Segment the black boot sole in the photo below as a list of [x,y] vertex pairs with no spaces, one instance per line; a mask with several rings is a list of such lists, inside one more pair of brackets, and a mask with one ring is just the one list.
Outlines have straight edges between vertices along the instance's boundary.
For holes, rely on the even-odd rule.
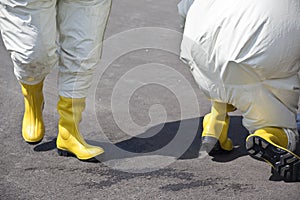
[[43,139],[43,138],[40,140],[35,142],[31,142],[27,141],[25,142],[31,145],[36,145],[40,143]]
[[94,157],[87,159],[83,159],[85,160],[77,158],[76,155],[70,152],[65,150],[57,149],[58,154],[59,156],[70,157],[74,157],[81,161],[85,162],[89,162],[96,163],[100,162],[99,160]]
[[272,173],[281,176],[284,181],[289,182],[293,182],[300,181],[300,160],[299,156],[281,147],[275,145],[267,141],[262,138],[257,136],[249,137],[246,143],[246,148],[249,154],[255,158],[262,159],[272,166]]

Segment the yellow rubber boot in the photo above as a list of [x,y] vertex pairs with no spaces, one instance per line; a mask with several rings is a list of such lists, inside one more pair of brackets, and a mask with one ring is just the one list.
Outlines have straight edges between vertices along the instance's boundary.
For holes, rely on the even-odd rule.
[[60,116],[58,127],[57,147],[59,155],[65,156],[74,155],[80,160],[88,160],[93,158],[105,152],[101,147],[93,146],[86,143],[81,134],[79,130],[79,124],[82,118],[82,113],[85,108],[85,98],[71,99],[73,98],[67,98],[60,96],[57,108]]
[[297,130],[288,129],[284,129],[276,127],[266,127],[256,131],[252,134],[247,137],[246,142],[246,148],[250,155],[254,156],[253,157],[265,160],[272,168],[272,172],[277,174],[281,176],[284,181],[300,181],[300,157],[294,153],[293,153],[291,149],[295,150],[294,149],[298,140],[298,135]]
[[30,85],[22,83],[20,83],[24,97],[24,103],[25,107],[22,125],[22,135],[25,141],[29,143],[37,143],[41,141],[43,139],[45,131],[42,113],[44,103],[43,92],[43,81],[38,84],[34,85]]
[[286,134],[282,128],[272,127],[267,127],[258,130],[254,132],[254,134],[249,135],[246,140],[248,140],[252,137],[256,137],[254,136],[260,137],[269,142],[284,148],[287,148],[288,142],[288,138]]
[[228,136],[228,131],[230,120],[230,119],[227,113],[230,112],[234,111],[235,109],[232,105],[224,103],[214,102],[213,103],[212,108],[210,113],[205,116],[203,121],[202,144],[202,148],[206,150],[209,153],[220,153],[223,151],[230,151],[233,149],[233,145],[231,140]]

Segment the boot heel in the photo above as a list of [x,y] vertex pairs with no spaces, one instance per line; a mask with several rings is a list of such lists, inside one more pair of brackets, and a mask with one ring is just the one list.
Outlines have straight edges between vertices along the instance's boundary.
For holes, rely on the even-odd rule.
[[205,136],[203,137],[202,138],[202,142],[201,149],[205,150],[208,153],[214,152],[215,151],[220,149],[217,149],[218,147],[218,140],[215,138],[209,136]]
[[210,156],[214,156],[220,154],[227,154],[231,152],[233,150],[226,150],[221,147],[220,142],[216,138],[209,136],[206,136],[202,137],[202,142],[201,149],[206,151]]

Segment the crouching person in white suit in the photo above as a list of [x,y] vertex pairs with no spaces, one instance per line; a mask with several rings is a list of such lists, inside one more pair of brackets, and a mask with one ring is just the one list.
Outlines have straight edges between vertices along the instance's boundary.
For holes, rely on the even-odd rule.
[[220,149],[230,152],[233,148],[232,141],[227,136],[229,121],[228,113],[237,109],[243,114],[243,125],[249,130],[250,134],[246,140],[247,151],[253,156],[264,159],[285,181],[295,181],[300,180],[300,157],[294,153],[299,136],[296,127],[296,118],[299,96],[300,41],[300,0],[246,0],[242,1],[234,0],[195,0],[188,12],[185,24],[184,35],[181,47],[181,58],[190,65],[193,76],[200,87],[212,102],[211,113],[206,115],[203,122],[202,145],[209,152]]
[[105,28],[111,5],[111,0],[50,0],[46,1],[34,0],[15,1],[13,0],[0,0],[0,25],[2,37],[5,45],[11,56],[14,67],[14,72],[21,86],[25,104],[25,109],[22,126],[22,134],[25,141],[29,143],[39,143],[43,138],[45,130],[42,114],[44,100],[43,97],[43,81],[52,68],[58,63],[59,67],[59,99],[57,107],[60,117],[58,127],[57,148],[60,155],[67,155],[72,154],[81,160],[89,160],[105,151],[100,147],[93,146],[86,143],[79,131],[79,124],[85,105],[85,100],[90,86],[93,73],[95,67],[100,58],[102,41]]

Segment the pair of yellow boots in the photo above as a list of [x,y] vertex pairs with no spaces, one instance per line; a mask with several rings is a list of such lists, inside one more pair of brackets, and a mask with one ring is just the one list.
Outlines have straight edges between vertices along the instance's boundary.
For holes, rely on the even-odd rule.
[[[300,181],[300,157],[291,151],[290,149],[295,149],[295,146],[298,140],[298,134],[289,129],[284,129],[276,127],[267,127],[256,130],[254,133],[249,135],[246,140],[246,148],[249,154],[256,158],[265,160],[272,168],[272,172],[274,172],[281,176],[286,181]],[[213,102],[211,112],[205,116],[203,121],[202,144],[202,149],[206,150],[210,155],[233,151],[233,145],[231,140],[228,136],[228,131],[230,119],[227,113],[236,110],[233,106],[225,103]]]
[[[57,107],[58,112],[60,116],[58,127],[58,134],[56,143],[59,155],[65,156],[74,155],[81,160],[88,160],[92,159],[101,154],[105,152],[103,149],[99,147],[90,145],[86,143],[79,131],[79,123],[82,117],[82,113],[85,108],[85,98],[74,99],[72,98],[67,98],[60,96]],[[43,81],[38,84],[34,85],[30,85],[21,83],[22,92],[24,96],[24,100],[25,108],[22,127],[22,135],[25,141],[29,143],[37,143],[41,141],[44,136],[45,130],[42,113],[43,109],[44,102],[43,91]]]

